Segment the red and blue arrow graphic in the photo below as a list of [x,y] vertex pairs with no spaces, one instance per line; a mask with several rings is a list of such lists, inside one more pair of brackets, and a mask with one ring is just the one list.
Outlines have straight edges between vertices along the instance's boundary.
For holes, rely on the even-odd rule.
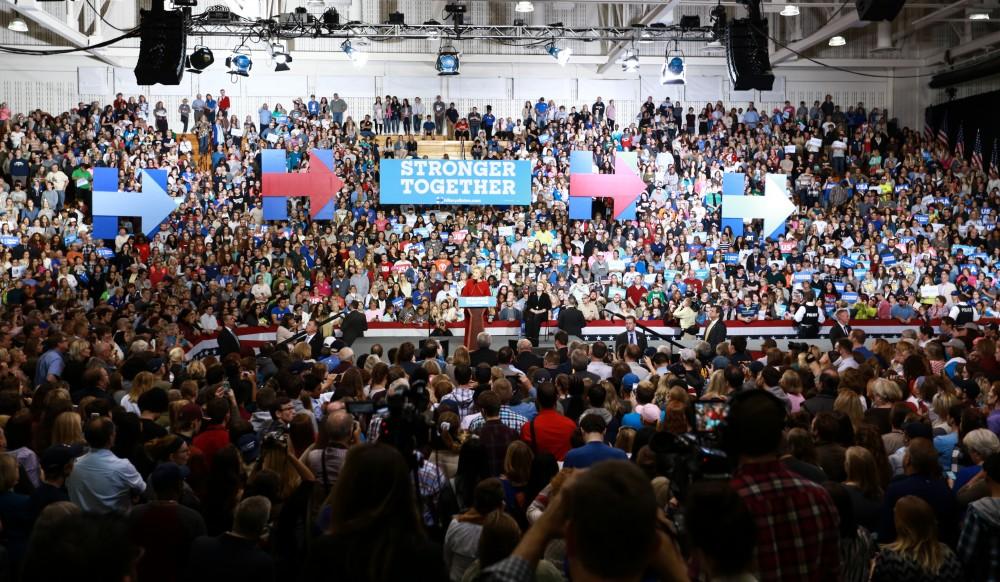
[[308,197],[310,201],[310,214],[313,219],[328,220],[333,218],[334,205],[333,200],[345,183],[334,173],[335,165],[332,149],[310,149],[310,164],[307,172],[287,173],[286,151],[281,149],[266,149],[261,152],[263,211],[265,221],[287,220],[287,198],[292,197]]
[[618,220],[634,220],[636,216],[636,201],[646,189],[646,184],[639,176],[637,170],[637,158],[635,152],[617,152],[615,158],[615,174],[596,174],[593,162],[593,154],[588,151],[572,151],[570,158],[570,176],[569,207],[571,219],[588,220],[592,218],[592,198],[612,198],[614,203],[614,217]]

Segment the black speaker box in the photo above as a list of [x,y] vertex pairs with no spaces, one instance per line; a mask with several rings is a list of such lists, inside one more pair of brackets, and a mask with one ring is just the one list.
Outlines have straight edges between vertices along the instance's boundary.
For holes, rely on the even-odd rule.
[[180,11],[148,11],[143,10],[141,14],[140,35],[140,49],[135,70],[136,82],[141,85],[178,85],[183,77],[186,52],[186,32],[184,26],[184,14]]
[[726,41],[727,63],[734,90],[772,90],[774,78],[769,58],[767,39],[763,31],[766,30],[766,22],[754,24],[750,19],[739,19],[731,22],[727,28]]

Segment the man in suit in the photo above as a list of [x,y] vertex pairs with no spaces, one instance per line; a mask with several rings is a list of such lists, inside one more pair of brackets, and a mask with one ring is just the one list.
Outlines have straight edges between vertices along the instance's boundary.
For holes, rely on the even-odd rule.
[[849,310],[845,308],[841,308],[836,311],[835,316],[835,320],[828,335],[834,351],[837,349],[837,344],[840,339],[848,338],[852,328],[849,324],[850,316]]
[[640,349],[640,353],[645,353],[648,343],[647,339],[644,333],[636,329],[636,318],[633,316],[628,316],[625,321],[625,328],[627,329],[616,337],[616,352],[619,353],[628,345],[637,345]]
[[727,329],[725,324],[722,319],[722,313],[718,306],[713,305],[708,307],[709,320],[705,328],[704,339],[711,347],[714,353],[716,346],[727,339]]
[[582,312],[577,306],[577,300],[572,296],[568,298],[567,306],[560,310],[557,320],[557,327],[571,336],[582,337],[584,328],[586,324],[586,320]]
[[497,365],[497,351],[490,349],[491,339],[490,333],[485,332],[481,332],[477,335],[476,342],[477,350],[470,352],[470,358],[471,366],[474,368],[481,363],[485,363],[491,366]]
[[267,498],[262,496],[253,496],[243,500],[236,508],[231,531],[215,537],[199,537],[193,542],[188,565],[189,573],[186,579],[195,582],[217,581],[231,575],[238,576],[240,580],[262,582],[274,580],[275,570],[273,560],[269,554],[258,547],[258,541],[266,530],[270,513],[271,505]]
[[304,341],[306,341],[310,347],[311,351],[311,355],[314,360],[318,360],[320,358],[324,340],[324,336],[320,331],[318,326],[315,320],[311,320],[307,322],[305,330],[306,335]]
[[515,358],[515,366],[522,371],[526,373],[532,368],[541,368],[543,365],[543,360],[533,352],[533,347],[530,340],[523,338],[517,341],[517,354]]
[[344,318],[340,327],[342,334],[342,340],[346,346],[351,346],[356,339],[363,336],[368,327],[367,321],[363,313],[360,312],[360,304],[356,299],[350,303],[350,311]]
[[239,354],[241,350],[240,341],[236,333],[236,316],[232,314],[226,314],[223,319],[223,326],[218,333],[217,340],[221,358],[224,358],[231,353]]

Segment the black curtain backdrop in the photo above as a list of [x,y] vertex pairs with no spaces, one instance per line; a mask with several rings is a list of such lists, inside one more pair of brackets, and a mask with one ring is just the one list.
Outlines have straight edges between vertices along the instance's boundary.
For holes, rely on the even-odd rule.
[[928,107],[925,111],[925,120],[934,131],[936,136],[947,118],[947,129],[953,152],[957,145],[956,141],[960,125],[964,132],[965,159],[970,160],[974,150],[977,129],[980,131],[981,145],[984,169],[988,171],[993,154],[994,138],[1000,140],[1000,116],[996,111],[996,105],[1000,97],[1000,90],[974,96],[953,100],[946,103]]

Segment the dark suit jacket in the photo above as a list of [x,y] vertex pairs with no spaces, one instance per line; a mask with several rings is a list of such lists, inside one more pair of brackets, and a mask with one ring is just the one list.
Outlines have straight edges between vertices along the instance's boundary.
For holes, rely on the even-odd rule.
[[485,363],[491,366],[497,365],[497,351],[488,348],[486,349],[478,349],[470,353],[470,363],[472,368],[476,367],[481,363]]
[[849,332],[844,331],[839,321],[834,321],[828,334],[830,340],[834,350],[836,350],[836,345],[839,340],[847,337]]
[[233,576],[242,581],[251,582],[272,582],[275,578],[274,563],[272,557],[266,552],[258,548],[256,543],[226,534],[215,537],[198,537],[192,544],[188,567],[189,573],[187,580],[194,582],[214,582]]
[[356,339],[363,336],[368,327],[367,321],[363,313],[359,311],[352,311],[345,316],[341,324],[342,340],[346,346],[351,346]]
[[[648,345],[648,341],[645,334],[641,330],[637,329],[635,330],[636,342],[643,354],[646,350]],[[628,331],[620,333],[616,337],[616,342],[615,351],[617,354],[622,347],[628,345]]]
[[318,331],[308,342],[311,349],[311,354],[313,359],[319,359],[321,356],[321,352],[325,337]]
[[220,329],[217,337],[217,341],[221,357],[223,358],[231,353],[240,354],[240,344],[238,339],[234,332],[225,327]]
[[560,311],[557,321],[557,325],[560,330],[564,331],[571,336],[581,337],[585,326],[587,322],[581,311],[573,307],[568,307]]
[[527,374],[531,367],[543,367],[543,359],[532,352],[519,352],[515,359],[515,365],[518,369]]
[[[705,339],[706,342],[710,344],[713,349],[720,343],[727,340],[727,329],[723,320],[718,320],[711,330],[710,334]],[[711,324],[710,321],[706,326]]]

